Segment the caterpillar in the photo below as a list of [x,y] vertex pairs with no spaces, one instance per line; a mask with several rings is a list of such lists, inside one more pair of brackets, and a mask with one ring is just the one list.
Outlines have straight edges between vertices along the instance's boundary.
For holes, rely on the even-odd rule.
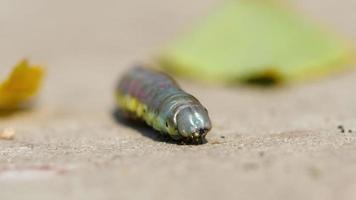
[[119,82],[116,92],[116,96],[119,110],[123,112],[129,118],[142,120],[147,124],[162,134],[166,135],[175,140],[193,144],[200,144],[204,142],[206,134],[211,130],[212,126],[207,110],[195,97],[181,89],[179,85],[171,77],[164,73],[138,66],[128,71]]

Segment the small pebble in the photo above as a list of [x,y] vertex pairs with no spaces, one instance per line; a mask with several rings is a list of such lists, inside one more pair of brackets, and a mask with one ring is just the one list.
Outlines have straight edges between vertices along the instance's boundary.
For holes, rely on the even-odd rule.
[[344,127],[341,125],[340,125],[336,128],[340,129],[341,133],[344,133],[345,131]]
[[220,141],[214,140],[210,142],[209,143],[213,145],[220,144],[222,143],[218,142]]
[[15,134],[15,130],[12,128],[6,128],[1,132],[0,133],[0,139],[7,140],[11,140],[13,139]]

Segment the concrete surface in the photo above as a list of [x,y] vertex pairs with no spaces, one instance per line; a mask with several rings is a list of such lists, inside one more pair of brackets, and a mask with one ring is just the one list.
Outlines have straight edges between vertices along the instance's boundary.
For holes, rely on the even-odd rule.
[[[350,72],[304,85],[266,90],[245,87],[227,88],[179,80],[185,88],[196,95],[209,108],[215,128],[208,136],[209,143],[201,146],[182,146],[161,141],[152,130],[140,125],[117,123],[112,116],[113,105],[113,88],[120,74],[134,63],[150,58],[168,41],[217,4],[219,0],[168,1],[158,0],[106,1],[2,0],[0,4],[0,72],[9,72],[11,66],[24,56],[30,57],[33,62],[44,63],[48,68],[47,80],[39,103],[36,109],[0,119],[0,130],[11,127],[17,131],[14,140],[0,140],[0,199],[156,199],[318,199],[322,200],[341,199],[356,199],[356,113],[355,72]],[[306,13],[356,42],[356,17],[354,0],[336,1],[314,0],[294,1]],[[338,128],[338,124],[346,127],[343,134]]]

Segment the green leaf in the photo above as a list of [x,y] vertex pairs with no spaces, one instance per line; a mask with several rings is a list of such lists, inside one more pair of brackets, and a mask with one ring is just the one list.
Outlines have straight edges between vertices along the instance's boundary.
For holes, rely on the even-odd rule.
[[298,15],[286,6],[275,1],[261,0],[230,0],[218,8],[190,33],[178,40],[163,52],[159,59],[160,65],[165,68],[178,74],[195,79],[201,79],[216,82],[230,83],[243,82],[268,84],[315,78],[342,68],[349,58],[349,49],[341,42],[316,25]]

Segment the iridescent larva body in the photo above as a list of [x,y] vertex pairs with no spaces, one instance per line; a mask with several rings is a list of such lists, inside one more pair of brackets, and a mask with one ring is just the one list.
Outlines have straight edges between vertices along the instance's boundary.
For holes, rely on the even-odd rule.
[[119,83],[116,93],[119,109],[126,113],[130,117],[136,119],[140,119],[146,122],[150,126],[161,133],[169,136],[175,140],[180,140],[191,143],[202,143],[206,135],[211,130],[211,122],[207,110],[196,98],[182,90],[176,82],[170,77],[163,73],[141,67],[135,67],[127,72]]

